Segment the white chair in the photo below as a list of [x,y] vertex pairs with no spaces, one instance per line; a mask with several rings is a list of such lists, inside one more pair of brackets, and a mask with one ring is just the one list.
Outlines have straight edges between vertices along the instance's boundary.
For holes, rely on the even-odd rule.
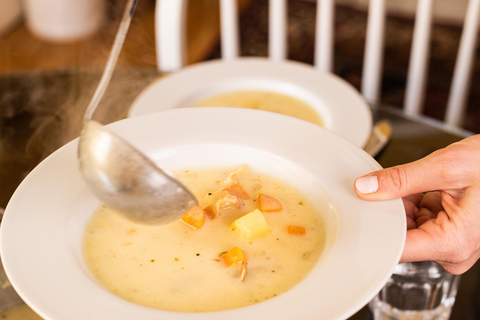
[[[471,73],[480,15],[480,0],[470,0],[468,6],[447,105],[445,121],[448,125],[462,126],[470,85]],[[156,27],[157,64],[160,71],[176,71],[185,65],[186,44],[185,39],[185,25],[187,0],[157,0],[156,13]],[[425,91],[429,55],[433,0],[418,0],[412,45],[407,80],[404,108],[407,113],[421,114]],[[361,91],[366,100],[372,104],[380,104],[381,80],[383,61],[383,43],[385,19],[385,0],[369,0],[369,7]],[[317,0],[314,65],[320,71],[331,72],[334,58],[333,41],[334,11],[334,0]],[[285,59],[287,53],[286,28],[287,0],[269,0],[269,58],[276,61]],[[222,59],[229,60],[238,58],[239,46],[237,0],[220,0],[221,48]]]

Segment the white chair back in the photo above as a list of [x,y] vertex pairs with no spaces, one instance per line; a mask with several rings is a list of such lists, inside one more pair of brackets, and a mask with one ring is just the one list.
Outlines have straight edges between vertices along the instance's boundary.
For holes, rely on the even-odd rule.
[[[445,121],[449,125],[462,126],[468,97],[480,15],[480,0],[470,0],[468,6],[448,100]],[[158,69],[165,72],[178,70],[185,65],[186,42],[185,37],[186,8],[189,0],[157,0],[156,13],[156,40]],[[410,113],[421,114],[426,87],[431,33],[433,0],[418,0],[404,103],[404,110]],[[361,91],[366,100],[373,105],[380,103],[382,71],[383,67],[384,29],[386,15],[385,0],[370,0],[367,25]],[[319,71],[332,72],[334,60],[333,36],[334,32],[334,0],[317,0],[314,65]],[[269,0],[269,58],[274,61],[286,59],[288,51],[286,34],[287,22],[287,0]],[[221,50],[222,59],[229,60],[237,58],[239,54],[239,20],[236,0],[220,0]]]

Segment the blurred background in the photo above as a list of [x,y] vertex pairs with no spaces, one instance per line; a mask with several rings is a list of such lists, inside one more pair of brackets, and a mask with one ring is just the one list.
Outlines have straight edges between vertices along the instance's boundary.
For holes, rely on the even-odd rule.
[[[81,117],[95,89],[108,56],[126,0],[0,0],[0,164],[9,174],[0,173],[0,180],[8,190],[0,195],[0,207],[5,205],[23,176],[14,175],[9,172],[29,172],[35,164],[62,145],[78,136],[81,126]],[[96,113],[97,120],[107,123],[125,117],[125,111],[142,90],[161,75],[156,68],[154,29],[155,0],[140,0],[114,75],[115,84],[110,86]],[[466,12],[467,0],[435,0],[434,5],[434,25],[432,29],[431,55],[424,114],[437,119],[443,119],[459,42],[462,22]],[[402,108],[406,78],[417,0],[386,0],[387,10],[381,104]],[[335,49],[334,72],[360,90],[368,5],[368,0],[336,0],[335,17]],[[219,0],[191,0],[188,11],[187,39],[189,63],[220,57],[219,34]],[[316,0],[288,0],[288,38],[290,59],[307,63],[313,63]],[[241,54],[247,56],[268,56],[268,0],[239,0]],[[480,134],[480,61],[475,59],[466,120],[463,128]]]
[[[68,24],[83,12],[88,12],[90,18],[76,22],[85,24],[84,34],[67,36],[49,34],[41,30],[41,20],[50,20],[50,26],[55,17],[47,8],[49,4],[53,5],[62,0],[2,0],[0,10],[0,74],[32,71],[101,68],[105,63],[124,4],[122,0],[87,0],[80,2],[86,9],[65,5],[63,10],[58,9],[56,15],[64,15],[60,23]],[[438,119],[443,117],[461,32],[461,26],[466,10],[467,0],[436,0],[434,4],[434,26],[432,30],[431,58],[428,81],[428,93],[425,99],[425,114]],[[385,61],[382,88],[382,104],[402,106],[417,0],[388,0],[385,42]],[[335,51],[334,72],[360,89],[368,0],[337,0],[335,22]],[[219,57],[218,36],[218,0],[190,0],[188,19],[189,53],[188,57],[190,62]],[[155,0],[140,0],[127,40],[119,61],[119,67],[155,68],[154,19]],[[315,0],[289,0],[289,55],[291,59],[309,63],[313,62],[313,45]],[[241,11],[241,51],[243,55],[267,55],[267,26],[268,0],[239,0]],[[476,132],[480,132],[480,81],[478,75],[479,63],[477,58],[474,71],[467,118],[464,128]],[[75,3],[79,1],[64,0],[65,3]]]

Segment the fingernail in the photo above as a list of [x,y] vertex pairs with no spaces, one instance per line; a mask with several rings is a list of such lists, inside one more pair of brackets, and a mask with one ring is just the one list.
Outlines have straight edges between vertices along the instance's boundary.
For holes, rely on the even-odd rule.
[[355,183],[355,186],[358,191],[364,194],[369,194],[378,191],[378,181],[376,176],[365,176],[367,177],[362,177],[357,179]]

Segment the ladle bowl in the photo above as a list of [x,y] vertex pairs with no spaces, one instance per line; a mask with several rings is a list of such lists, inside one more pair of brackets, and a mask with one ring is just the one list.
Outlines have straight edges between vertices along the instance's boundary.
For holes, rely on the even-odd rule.
[[132,220],[148,224],[167,223],[178,219],[187,211],[197,203],[195,198],[191,192],[169,173],[161,169],[147,157],[130,144],[95,121],[91,120],[86,122],[79,140],[78,154],[80,169],[92,192],[106,205],[124,214]]
[[147,224],[157,224],[171,222],[180,218],[198,202],[188,189],[170,174],[161,169],[140,151],[124,140],[98,123],[92,120],[92,116],[102,97],[109,83],[131,21],[138,0],[129,0],[126,5],[124,13],[118,30],[102,77],[89,105],[86,110],[84,118],[84,125],[79,140],[78,151],[79,169],[85,181],[94,195],[106,205],[125,215],[132,220]]

